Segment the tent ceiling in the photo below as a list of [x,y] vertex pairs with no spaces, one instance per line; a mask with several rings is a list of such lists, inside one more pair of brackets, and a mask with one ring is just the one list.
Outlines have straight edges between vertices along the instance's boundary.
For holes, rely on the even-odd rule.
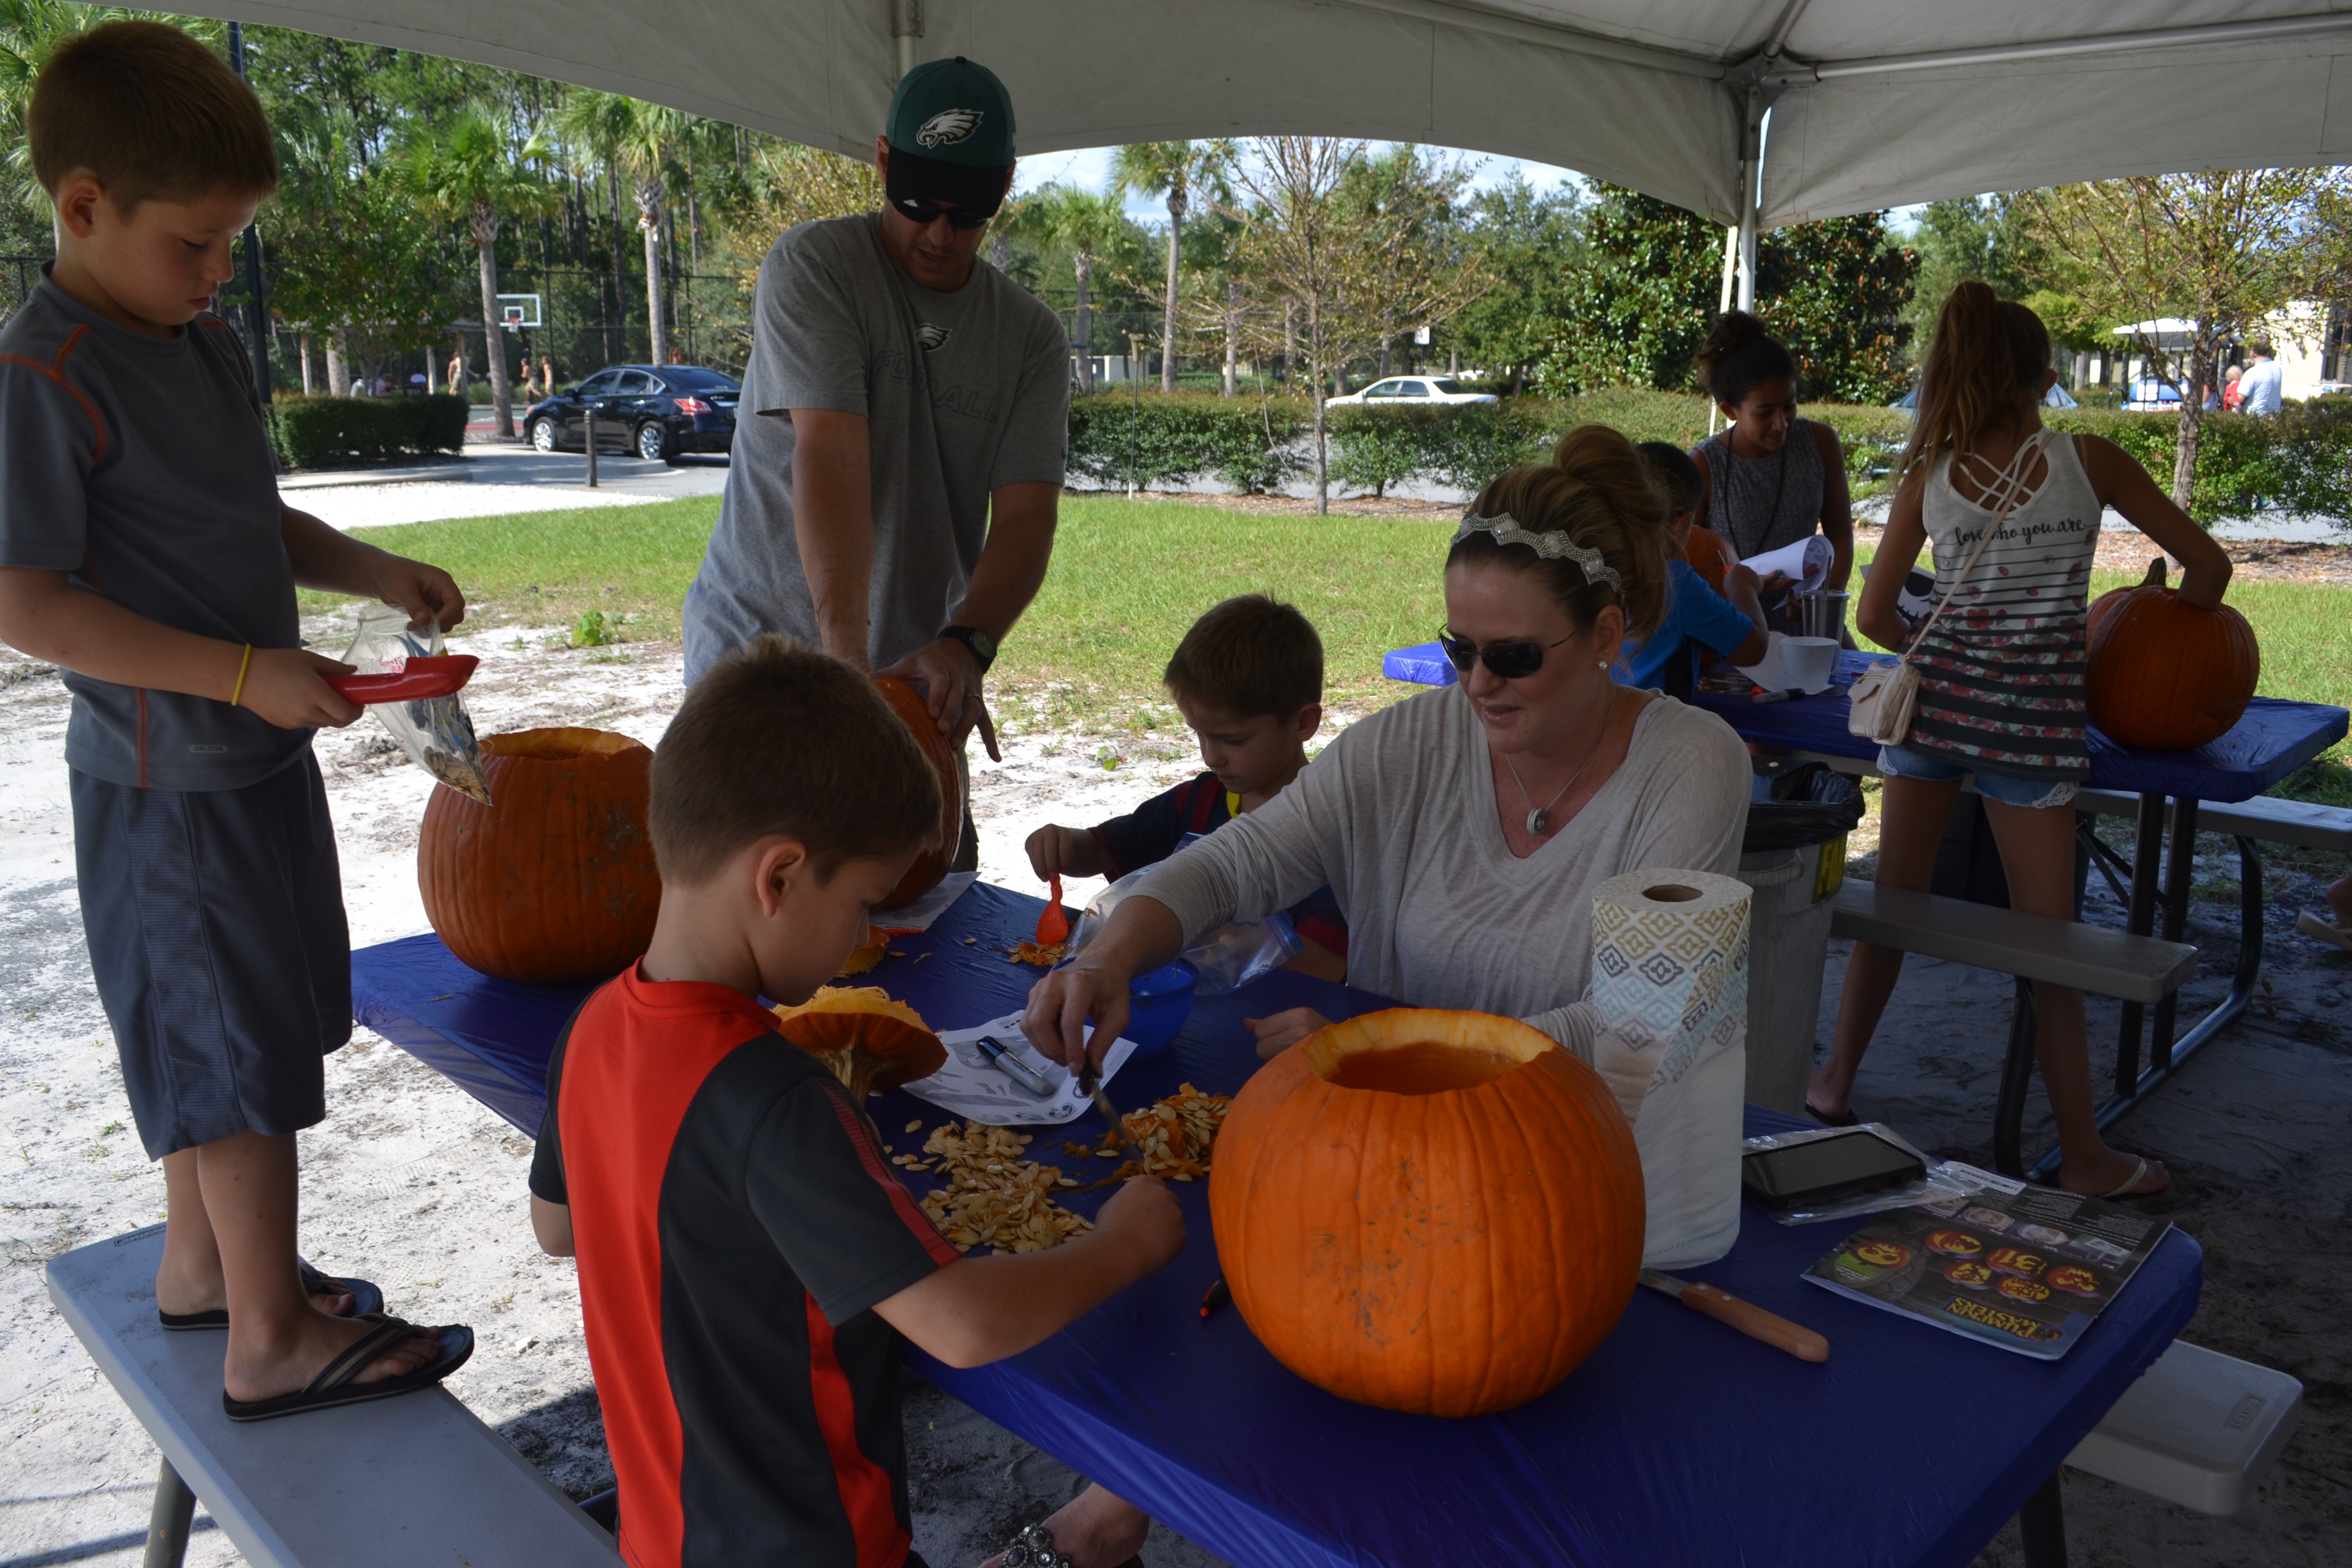
[[1024,153],[1181,137],[1307,132],[1427,142],[1567,165],[1731,222],[1738,207],[1740,143],[1749,86],[1773,109],[1761,203],[1762,226],[1947,196],[2136,173],[2352,162],[2352,11],[2316,11],[2317,0],[669,0],[657,6],[597,0],[203,0],[187,9],[490,64],[629,94],[816,145],[862,153],[880,125],[911,17],[914,58],[966,54],[995,68],[1014,93]]

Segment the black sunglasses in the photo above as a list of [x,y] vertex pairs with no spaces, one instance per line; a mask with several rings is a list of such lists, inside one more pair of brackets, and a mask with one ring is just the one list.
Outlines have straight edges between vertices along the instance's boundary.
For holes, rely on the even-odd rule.
[[925,226],[943,217],[957,230],[969,230],[983,226],[994,216],[994,209],[984,211],[947,203],[913,198],[891,197],[891,204],[908,219]]
[[1467,674],[1475,661],[1483,661],[1489,671],[1500,679],[1517,679],[1531,676],[1541,668],[1547,648],[1561,646],[1572,637],[1547,646],[1531,641],[1493,643],[1482,649],[1471,642],[1441,630],[1437,639],[1444,654],[1457,671]]

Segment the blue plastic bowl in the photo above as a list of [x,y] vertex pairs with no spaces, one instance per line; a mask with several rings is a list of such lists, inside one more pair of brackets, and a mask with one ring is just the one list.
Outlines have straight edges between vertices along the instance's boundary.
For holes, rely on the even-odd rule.
[[1135,977],[1130,984],[1130,1013],[1123,1036],[1136,1043],[1135,1057],[1153,1055],[1168,1049],[1186,1022],[1194,1000],[1197,972],[1192,964],[1181,959],[1162,968]]

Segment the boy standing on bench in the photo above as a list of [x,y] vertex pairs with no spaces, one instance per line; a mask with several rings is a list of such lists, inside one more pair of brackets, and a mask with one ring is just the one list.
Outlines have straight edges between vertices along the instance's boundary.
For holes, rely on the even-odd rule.
[[116,1037],[133,1114],[146,1151],[164,1166],[168,1223],[156,1301],[164,1329],[226,1331],[223,1402],[232,1419],[256,1419],[394,1394],[439,1382],[471,1352],[471,1331],[383,1320],[374,1286],[310,1272],[296,1257],[297,1131],[323,1120],[323,1057],[350,1037],[349,952],[336,848],[310,732],[360,716],[322,678],[348,668],[301,648],[296,586],[373,597],[454,626],[464,600],[446,574],[360,543],[279,501],[273,455],[242,342],[210,309],[215,287],[234,275],[233,242],[278,181],[270,133],[257,99],[209,49],[176,27],[127,20],[105,25],[58,46],[37,79],[26,115],[30,163],[56,206],[57,260],[0,335],[0,641],[59,668],[74,699],[67,740],[79,897],[97,989]]
[[664,886],[656,931],[645,958],[582,1005],[550,1058],[547,1110],[530,1174],[532,1226],[545,1251],[577,1258],[587,1344],[618,1485],[621,1552],[635,1568],[711,1563],[791,1563],[798,1568],[897,1568],[912,1562],[898,1383],[898,1335],[961,1368],[1022,1352],[1178,1255],[1185,1230],[1176,1201],[1156,1178],[1132,1180],[1106,1204],[1092,1232],[1044,1252],[961,1258],[895,1177],[872,1123],[822,1060],[783,1040],[761,999],[804,1003],[866,938],[868,914],[939,832],[940,784],[915,740],[866,677],[845,663],[771,635],[717,662],[691,689],[655,753],[649,827]]

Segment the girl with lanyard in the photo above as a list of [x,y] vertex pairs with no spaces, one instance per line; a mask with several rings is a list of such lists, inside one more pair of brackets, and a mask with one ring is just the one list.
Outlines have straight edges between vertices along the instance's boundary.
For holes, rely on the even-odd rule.
[[[1826,587],[1844,590],[1852,566],[1853,531],[1843,454],[1836,435],[1828,426],[1797,417],[1797,365],[1791,353],[1751,314],[1735,310],[1717,318],[1696,358],[1700,377],[1729,425],[1692,451],[1705,480],[1697,523],[1725,539],[1739,561],[1797,542],[1819,530],[1832,545],[1833,558]],[[1773,629],[1795,632],[1799,626],[1777,607],[1785,582],[1765,579],[1766,605]]]
[[[2054,381],[2048,332],[2038,316],[1970,279],[1943,304],[1923,371],[1919,407],[1884,537],[1855,620],[1859,630],[1891,649],[1913,641],[1896,598],[1922,545],[1932,544],[1938,600],[1953,609],[1915,640],[1919,680],[1915,715],[1906,740],[1879,752],[1885,788],[1876,884],[1920,892],[1929,888],[1948,814],[1965,773],[1973,773],[2000,849],[2014,910],[2074,920],[2074,795],[2087,773],[2085,603],[2102,509],[2109,506],[2183,564],[2179,603],[2209,611],[2218,606],[2231,571],[2226,552],[2175,505],[2137,462],[2105,437],[2057,435],[2042,426],[2039,402]],[[2108,1147],[2098,1131],[2080,992],[2037,984],[2036,1050],[2062,1147],[2061,1188],[2115,1199],[2154,1196],[2170,1186],[2162,1166]],[[1848,1102],[1859,1066],[1900,973],[1902,952],[1857,942],[1845,973],[1831,1058],[1809,1085],[1808,1110],[1832,1125],[1855,1121]]]

